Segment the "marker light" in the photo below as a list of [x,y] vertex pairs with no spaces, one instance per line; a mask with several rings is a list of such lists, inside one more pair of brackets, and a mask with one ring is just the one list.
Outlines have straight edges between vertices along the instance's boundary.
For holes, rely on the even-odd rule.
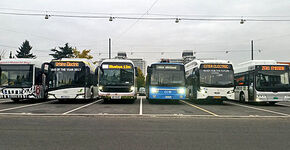
[[158,91],[158,89],[156,88],[151,88],[150,91],[151,89],[151,93],[157,93]]
[[177,90],[178,94],[184,94],[185,93],[185,89],[184,88],[180,88]]

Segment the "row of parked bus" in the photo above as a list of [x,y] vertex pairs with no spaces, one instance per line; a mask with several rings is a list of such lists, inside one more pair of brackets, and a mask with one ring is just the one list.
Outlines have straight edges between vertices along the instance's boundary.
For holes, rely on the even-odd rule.
[[284,64],[279,64],[275,61],[269,60],[256,60],[245,62],[240,64],[234,69],[232,64],[230,61],[222,60],[193,60],[185,65],[174,63],[157,63],[153,64],[147,68],[146,88],[147,92],[146,96],[148,100],[152,101],[155,99],[178,99],[201,100],[221,101],[226,100],[237,100],[241,102],[266,102],[272,104],[284,101],[290,101],[289,69],[289,66]]
[[[276,61],[262,60],[255,60],[239,64],[235,69],[230,61],[222,60],[193,60],[185,65],[177,63],[167,63],[169,62],[154,63],[147,67],[146,86],[146,96],[149,101],[169,99],[170,100],[182,100],[186,99],[195,100],[212,100],[216,101],[231,100],[238,100],[242,102],[268,102],[271,104],[282,101],[290,101],[289,70],[289,65],[277,64]],[[113,59],[105,60],[96,65],[87,59],[65,58],[58,60],[53,60],[49,62],[44,62],[34,59],[9,59],[0,61],[0,98],[5,99],[11,99],[14,101],[18,101],[22,99],[56,99],[60,100],[73,99],[92,99],[101,98],[105,101],[112,99],[126,99],[132,102],[137,98],[136,79],[138,72],[132,61],[121,59]]]
[[137,70],[134,66],[133,62],[129,60],[104,60],[101,64],[96,65],[88,59],[65,58],[58,60],[53,60],[49,62],[42,63],[44,62],[34,59],[16,59],[0,60],[0,99],[11,99],[14,101],[18,101],[22,99],[56,99],[60,100],[75,99],[91,99],[102,98],[106,101],[109,99],[128,99],[133,102],[137,98],[136,83]]

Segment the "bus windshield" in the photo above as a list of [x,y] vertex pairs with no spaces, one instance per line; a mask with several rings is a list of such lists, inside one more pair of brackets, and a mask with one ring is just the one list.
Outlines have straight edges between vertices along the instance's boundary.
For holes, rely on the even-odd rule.
[[103,85],[118,85],[122,86],[123,85],[133,85],[134,83],[134,70],[132,69],[103,69],[100,74],[100,84]]
[[49,83],[49,87],[53,89],[67,88],[70,87],[80,87],[85,86],[85,70],[82,70],[82,68],[52,68],[51,71],[51,78]]
[[102,64],[102,66],[100,70],[100,74],[99,79],[100,85],[109,86],[123,86],[134,85],[134,68],[132,64],[128,63],[123,63],[117,62],[119,63],[113,62],[109,62],[111,63],[106,63]]
[[185,84],[185,76],[184,71],[180,70],[153,70],[151,77],[151,85],[158,86],[184,86]]
[[287,71],[258,71],[256,77],[256,89],[259,91],[288,91],[290,90],[289,81],[289,72]]
[[232,70],[218,69],[201,69],[199,73],[200,73],[200,86],[209,87],[233,87],[234,85],[234,74]]
[[1,74],[0,82],[0,86],[3,87],[17,87],[22,88],[27,87],[31,87],[33,83],[33,69],[32,65],[1,65],[0,68],[0,76]]

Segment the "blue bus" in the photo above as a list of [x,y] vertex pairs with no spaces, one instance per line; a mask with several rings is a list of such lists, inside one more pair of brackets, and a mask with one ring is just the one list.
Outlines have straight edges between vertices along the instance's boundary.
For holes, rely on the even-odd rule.
[[152,100],[182,100],[186,99],[185,76],[185,69],[183,64],[177,63],[154,63],[147,67],[146,86],[146,97],[149,102],[152,102]]

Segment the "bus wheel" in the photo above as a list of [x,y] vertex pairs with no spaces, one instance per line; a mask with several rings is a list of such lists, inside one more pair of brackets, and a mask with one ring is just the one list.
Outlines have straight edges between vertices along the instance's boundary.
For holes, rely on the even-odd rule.
[[19,102],[20,100],[21,99],[14,98],[10,99],[14,102]]
[[278,102],[269,102],[270,105],[274,105]]
[[103,104],[108,104],[109,103],[109,99],[104,98],[103,100]]
[[128,103],[133,104],[134,104],[136,99],[132,99],[128,100]]
[[241,103],[245,103],[245,97],[244,93],[241,93],[239,99],[239,100]]

